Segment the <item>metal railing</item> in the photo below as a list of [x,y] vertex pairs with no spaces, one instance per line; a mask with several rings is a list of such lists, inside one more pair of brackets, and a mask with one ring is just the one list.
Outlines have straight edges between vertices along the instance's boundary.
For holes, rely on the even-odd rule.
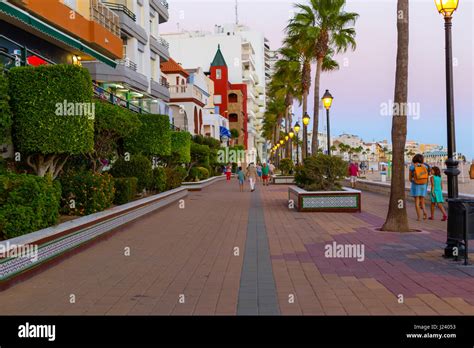
[[128,58],[123,59],[116,62],[119,64],[125,66],[129,68],[134,71],[137,71],[138,69],[138,68],[137,64],[132,61]]
[[107,29],[115,35],[120,37],[120,23],[119,16],[115,12],[110,9],[99,0],[90,0],[90,11],[92,20],[101,25]]
[[157,40],[160,44],[164,46],[168,49],[169,49],[170,45],[168,41],[167,41],[163,38],[160,36],[158,36]]
[[112,10],[122,12],[125,14],[134,21],[136,22],[136,16],[126,5],[122,4],[113,3],[107,2],[103,2],[103,4],[104,4]]

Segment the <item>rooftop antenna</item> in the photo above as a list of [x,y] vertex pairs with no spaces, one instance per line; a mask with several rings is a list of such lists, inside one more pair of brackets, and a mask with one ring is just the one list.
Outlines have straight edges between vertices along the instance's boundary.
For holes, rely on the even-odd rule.
[[238,12],[238,0],[235,0],[235,11],[236,21],[236,25],[240,24],[239,23]]

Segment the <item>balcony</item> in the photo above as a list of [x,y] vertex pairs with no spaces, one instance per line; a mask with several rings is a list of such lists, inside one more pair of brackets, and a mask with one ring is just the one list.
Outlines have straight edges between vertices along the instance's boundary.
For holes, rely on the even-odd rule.
[[150,84],[151,90],[151,94],[152,96],[163,100],[167,102],[169,102],[170,97],[170,93],[169,88],[170,86],[168,82],[161,78],[159,82],[152,79],[151,80]]
[[146,31],[140,25],[136,23],[136,16],[125,4],[117,3],[105,2],[104,4],[111,10],[119,17],[120,24],[120,28],[123,34],[131,38],[136,38],[145,45],[148,41],[148,37]]
[[119,16],[105,5],[99,0],[90,0],[91,19],[95,22],[99,24],[104,27],[115,35],[120,37],[120,21]]
[[207,104],[207,99],[203,92],[198,88],[195,85],[189,84],[187,85],[173,85],[169,86],[170,95],[172,99],[194,99],[198,101],[203,104]]
[[169,19],[169,5],[167,1],[165,0],[150,0],[150,7],[156,11],[158,11],[157,12],[159,16],[159,24],[166,23]]
[[91,74],[92,80],[99,81],[119,83],[125,83],[136,89],[143,91],[147,91],[149,86],[149,81],[147,77],[137,71],[137,65],[128,59],[119,61],[115,69],[97,61],[83,61],[82,63],[83,67],[87,68]]
[[169,49],[169,44],[166,40],[161,37],[155,38],[154,36],[150,36],[150,49],[164,59],[165,61],[169,60],[170,56]]

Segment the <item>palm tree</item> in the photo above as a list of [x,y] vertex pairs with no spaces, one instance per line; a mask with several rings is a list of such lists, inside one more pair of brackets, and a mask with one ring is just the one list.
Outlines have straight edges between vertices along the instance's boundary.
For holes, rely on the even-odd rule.
[[[389,208],[385,223],[382,227],[382,231],[405,232],[410,232],[409,228],[405,201],[405,184],[404,153],[407,131],[407,114],[395,115],[392,118],[392,140],[393,162]],[[408,87],[408,69],[409,47],[409,0],[398,0],[397,7],[397,22],[398,40],[395,84],[394,101],[395,105],[405,105],[401,103],[407,103]],[[405,108],[401,108],[405,112]]]
[[295,6],[300,10],[295,17],[295,21],[301,29],[307,31],[307,37],[314,41],[310,44],[313,49],[313,57],[316,63],[316,71],[314,83],[314,103],[313,122],[312,153],[316,153],[318,146],[318,135],[320,95],[319,91],[321,74],[325,58],[331,52],[336,54],[346,52],[348,48],[356,49],[355,29],[349,26],[354,26],[359,14],[344,11],[345,4],[345,0],[310,0],[309,5],[299,4]]

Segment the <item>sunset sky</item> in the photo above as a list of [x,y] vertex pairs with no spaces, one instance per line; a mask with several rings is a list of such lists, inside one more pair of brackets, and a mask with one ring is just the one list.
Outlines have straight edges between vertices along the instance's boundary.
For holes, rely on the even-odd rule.
[[[360,14],[356,27],[357,50],[336,57],[341,66],[339,71],[322,74],[321,93],[326,89],[330,90],[335,99],[331,111],[331,134],[336,135],[344,132],[359,135],[366,141],[390,139],[391,117],[382,115],[383,107],[393,100],[395,73],[396,45],[396,0],[363,1],[357,0],[348,0],[346,10]],[[444,28],[442,16],[437,13],[433,0],[410,0],[410,35],[409,102],[421,112],[408,120],[408,140],[446,145],[445,67],[444,54]],[[474,6],[472,0],[461,0],[453,21],[453,54],[455,61],[454,73],[457,150],[470,158],[474,158],[474,107],[473,58]],[[162,33],[178,31],[178,27],[183,30],[202,30],[213,31],[214,25],[235,22],[234,0],[168,0],[170,5],[170,21],[159,28]],[[239,22],[264,33],[269,40],[272,49],[278,49],[284,36],[283,30],[292,14],[294,1],[274,0],[239,0]],[[321,116],[320,131],[326,131],[325,117]],[[313,95],[311,91],[309,110],[313,110]],[[294,111],[296,115],[301,115],[300,107],[296,106]]]

